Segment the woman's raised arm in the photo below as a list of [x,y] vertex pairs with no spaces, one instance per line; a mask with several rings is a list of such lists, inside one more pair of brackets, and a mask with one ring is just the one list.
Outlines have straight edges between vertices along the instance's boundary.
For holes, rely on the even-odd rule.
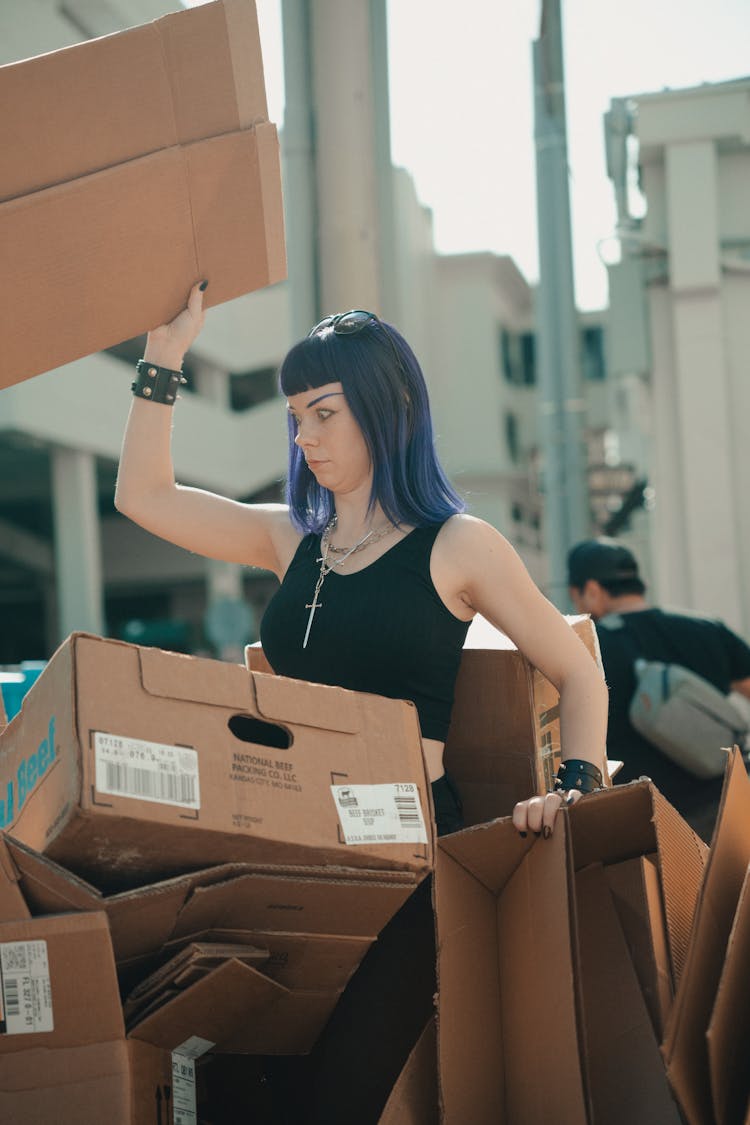
[[[208,557],[265,568],[282,575],[300,538],[289,521],[285,505],[248,505],[199,489],[180,486],[175,480],[171,451],[172,406],[136,396],[131,406],[121,453],[115,499],[117,509],[150,532],[188,550]],[[198,336],[204,321],[203,284],[192,287],[186,307],[172,322],[149,332],[144,360],[155,366],[179,372],[186,352]]]

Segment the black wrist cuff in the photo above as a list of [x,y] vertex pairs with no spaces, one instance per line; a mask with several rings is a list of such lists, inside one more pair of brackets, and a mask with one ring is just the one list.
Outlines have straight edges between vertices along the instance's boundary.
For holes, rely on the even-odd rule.
[[158,366],[142,359],[136,364],[137,379],[130,385],[134,395],[150,401],[172,406],[176,400],[179,387],[187,381],[180,371],[176,371]]
[[583,793],[593,792],[603,786],[602,773],[593,763],[579,759],[569,759],[561,763],[556,776],[555,785],[555,790],[577,790]]

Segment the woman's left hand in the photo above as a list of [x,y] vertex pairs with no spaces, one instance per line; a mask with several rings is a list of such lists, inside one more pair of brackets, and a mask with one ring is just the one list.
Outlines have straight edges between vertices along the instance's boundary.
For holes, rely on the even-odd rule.
[[562,807],[569,807],[580,799],[581,793],[574,790],[548,793],[544,796],[536,796],[517,803],[514,807],[511,820],[521,836],[525,836],[529,830],[546,838],[551,835],[558,812]]

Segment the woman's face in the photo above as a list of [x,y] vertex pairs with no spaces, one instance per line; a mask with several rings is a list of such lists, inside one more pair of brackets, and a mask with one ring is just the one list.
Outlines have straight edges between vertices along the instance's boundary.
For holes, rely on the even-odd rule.
[[297,420],[297,433],[295,441],[303,453],[309,467],[319,484],[334,493],[348,493],[372,481],[372,468],[369,453],[361,430],[349,408],[340,381],[290,396],[287,401],[288,412]]

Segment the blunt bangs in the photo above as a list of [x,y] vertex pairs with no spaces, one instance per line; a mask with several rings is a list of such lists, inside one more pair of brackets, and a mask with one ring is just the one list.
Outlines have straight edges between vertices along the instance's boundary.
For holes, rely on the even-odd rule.
[[[387,518],[397,525],[424,526],[440,522],[465,509],[465,505],[451,485],[437,458],[426,384],[417,359],[404,338],[392,326],[376,321],[355,333],[340,336],[327,329],[292,346],[279,371],[280,390],[288,397],[335,382],[341,383],[349,407],[362,432],[374,466],[370,510],[378,502]],[[289,415],[289,465],[286,493],[293,525],[304,533],[321,533],[335,511],[334,495],[317,483],[294,439],[297,433],[296,421]]]

